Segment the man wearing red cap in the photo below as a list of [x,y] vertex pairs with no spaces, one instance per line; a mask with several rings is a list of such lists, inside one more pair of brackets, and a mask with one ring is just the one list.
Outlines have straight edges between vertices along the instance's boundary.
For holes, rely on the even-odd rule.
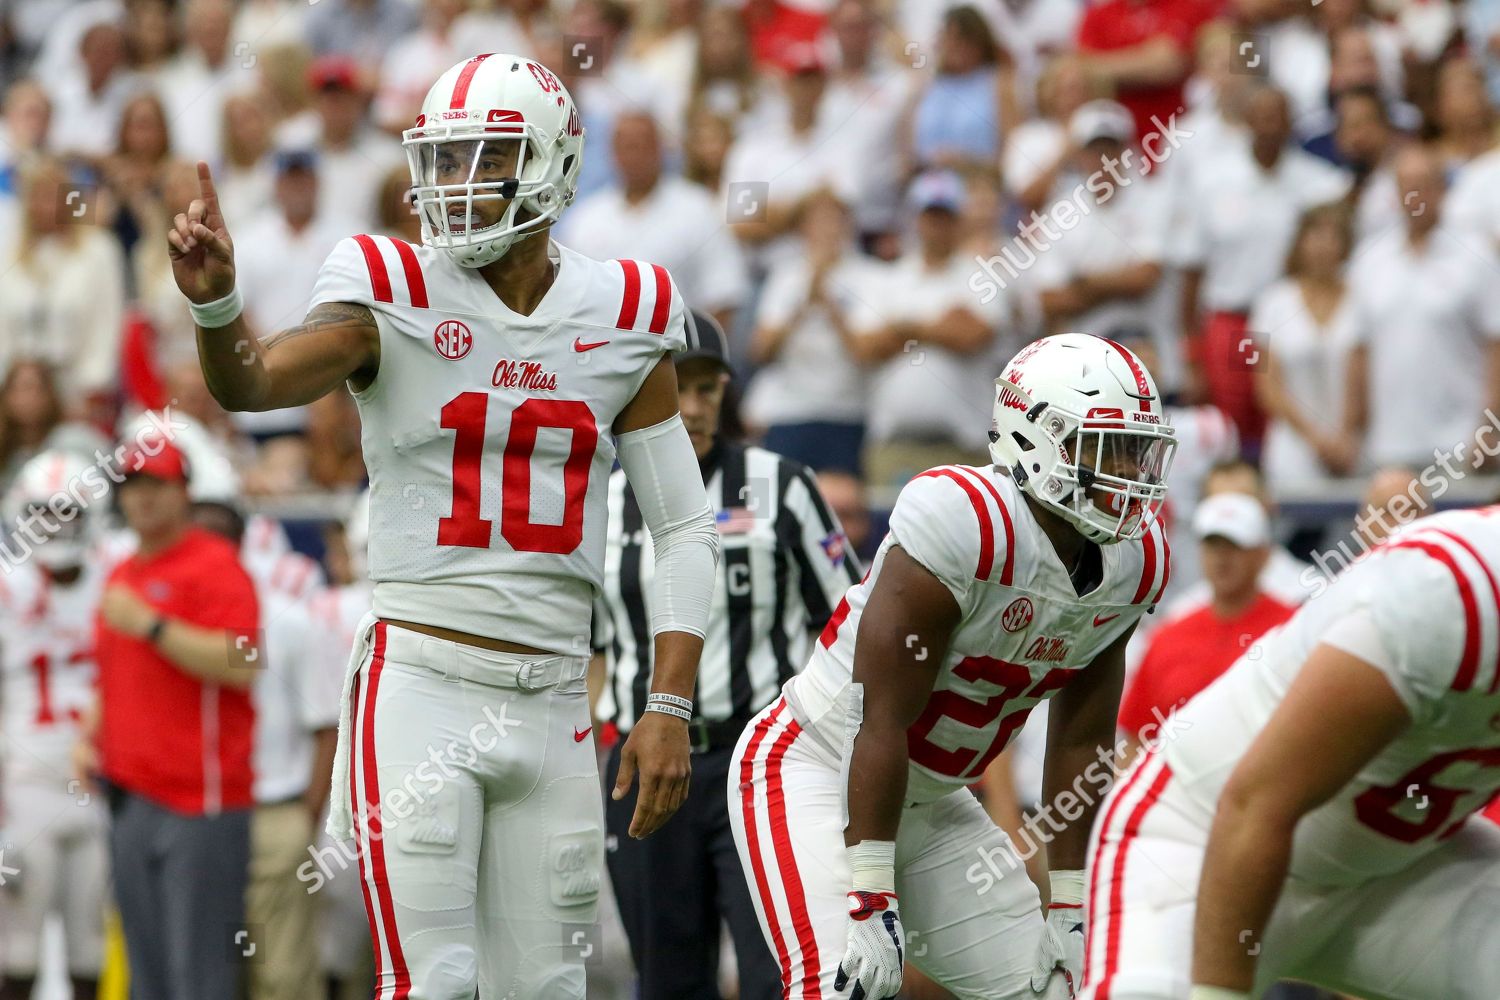
[[109,576],[96,627],[99,697],[93,744],[81,751],[83,770],[104,780],[112,817],[110,845],[115,891],[124,929],[134,995],[171,1000],[236,996],[240,955],[245,955],[253,933],[243,925],[252,799],[251,743],[254,715],[248,688],[256,673],[258,611],[254,590],[232,544],[191,523],[186,464],[178,449],[158,438],[124,448],[118,497],[125,521],[138,537],[138,550]]

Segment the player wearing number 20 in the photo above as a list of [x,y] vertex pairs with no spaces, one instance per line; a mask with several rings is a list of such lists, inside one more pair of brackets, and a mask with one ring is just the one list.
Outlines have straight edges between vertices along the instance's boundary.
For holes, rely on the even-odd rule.
[[1244,1000],[1286,977],[1373,1000],[1489,1000],[1500,996],[1500,827],[1476,815],[1500,788],[1500,507],[1444,513],[1415,522],[1394,535],[1260,641],[1178,714],[1175,738],[1138,760],[1106,799],[1090,852],[1090,934],[1086,994],[1096,1000]]
[[718,540],[692,446],[678,414],[671,351],[684,343],[684,304],[665,269],[636,261],[595,262],[550,241],[550,227],[573,198],[585,139],[574,102],[550,70],[523,56],[488,53],[453,66],[431,88],[414,127],[403,134],[423,236],[421,247],[383,237],[355,236],[340,242],[322,268],[305,323],[258,341],[239,316],[230,240],[205,166],[199,166],[203,191],[167,234],[176,280],[192,303],[208,386],[228,409],[261,410],[307,403],[347,382],[360,408],[371,488],[369,561],[374,607],[354,652],[337,761],[330,832],[357,838],[382,1000],[470,1000],[472,996],[583,997],[602,865],[602,812],[584,681],[592,598],[602,580],[608,474],[617,456],[639,498],[656,553],[654,693],[622,753],[620,795],[639,773],[641,786],[630,834],[642,837],[663,824],[686,795],[689,766],[688,712],[713,583]]
[[[789,997],[880,1000],[898,993],[905,959],[962,999],[1069,996],[1081,973],[1083,857],[1092,813],[1087,799],[1109,775],[1098,766],[1099,749],[1112,747],[1128,637],[1168,583],[1168,554],[1157,514],[1166,494],[1163,478],[1175,444],[1153,380],[1133,353],[1108,340],[1064,333],[1029,344],[1011,361],[996,384],[990,466],[933,468],[914,479],[898,497],[887,534],[864,581],[849,590],[815,646],[808,668],[745,730],[729,784],[737,845]],[[1013,846],[968,790],[1037,705],[1053,698],[1045,778],[1047,797],[1070,822],[1049,847],[1051,895],[1047,916]],[[1011,873],[996,880],[985,869],[1008,859]]]

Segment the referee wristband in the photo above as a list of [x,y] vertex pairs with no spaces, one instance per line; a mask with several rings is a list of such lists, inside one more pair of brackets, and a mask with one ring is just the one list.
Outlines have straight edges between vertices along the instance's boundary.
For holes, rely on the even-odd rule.
[[690,722],[692,718],[692,714],[690,710],[668,704],[656,702],[647,704],[644,710],[645,713],[654,712],[670,715]]
[[650,693],[647,698],[647,705],[658,704],[664,704],[677,707],[691,713],[694,706],[692,699],[665,693]]
[[237,286],[227,295],[214,301],[203,304],[189,302],[189,310],[196,325],[201,328],[210,329],[223,327],[228,325],[238,318],[243,310],[243,300]]

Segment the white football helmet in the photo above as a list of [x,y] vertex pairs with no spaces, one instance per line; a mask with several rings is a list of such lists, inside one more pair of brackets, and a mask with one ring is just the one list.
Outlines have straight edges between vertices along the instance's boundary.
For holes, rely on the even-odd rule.
[[[575,102],[553,72],[525,56],[491,53],[476,56],[448,69],[428,91],[415,125],[403,134],[424,245],[446,251],[458,265],[477,269],[502,257],[516,241],[551,224],[574,198],[582,160],[584,132]],[[475,206],[508,202],[499,219],[487,223]]]
[[[18,545],[22,537],[30,544],[41,538],[32,551],[40,566],[56,572],[82,566],[95,539],[96,526],[103,518],[90,508],[104,499],[110,483],[99,468],[73,452],[55,449],[39,453],[23,465],[5,498],[5,532],[16,532]],[[29,522],[29,530],[20,526]]]
[[1036,340],[1013,357],[997,380],[989,449],[996,466],[1009,472],[1022,490],[1066,519],[1091,541],[1107,544],[1141,537],[1158,515],[1167,491],[1165,479],[1176,445],[1154,379],[1132,352],[1108,339],[1069,332]]

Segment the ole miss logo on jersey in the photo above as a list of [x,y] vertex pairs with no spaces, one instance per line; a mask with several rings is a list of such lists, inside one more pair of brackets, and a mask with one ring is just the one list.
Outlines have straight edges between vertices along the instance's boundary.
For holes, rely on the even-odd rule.
[[557,387],[557,376],[555,372],[544,371],[540,363],[532,361],[515,361],[508,359],[499,359],[492,375],[492,385],[498,388],[521,389],[535,391],[555,391]]
[[1034,615],[1034,607],[1028,598],[1020,597],[1010,603],[1003,613],[1001,622],[1002,626],[1007,632],[1016,633],[1025,629],[1032,622]]
[[470,352],[473,342],[471,331],[463,322],[456,320],[446,320],[438,325],[434,331],[433,342],[438,354],[447,360],[460,360]]
[[1068,654],[1068,644],[1066,639],[1042,635],[1036,638],[1027,649],[1024,654],[1024,659],[1042,662],[1065,662]]

